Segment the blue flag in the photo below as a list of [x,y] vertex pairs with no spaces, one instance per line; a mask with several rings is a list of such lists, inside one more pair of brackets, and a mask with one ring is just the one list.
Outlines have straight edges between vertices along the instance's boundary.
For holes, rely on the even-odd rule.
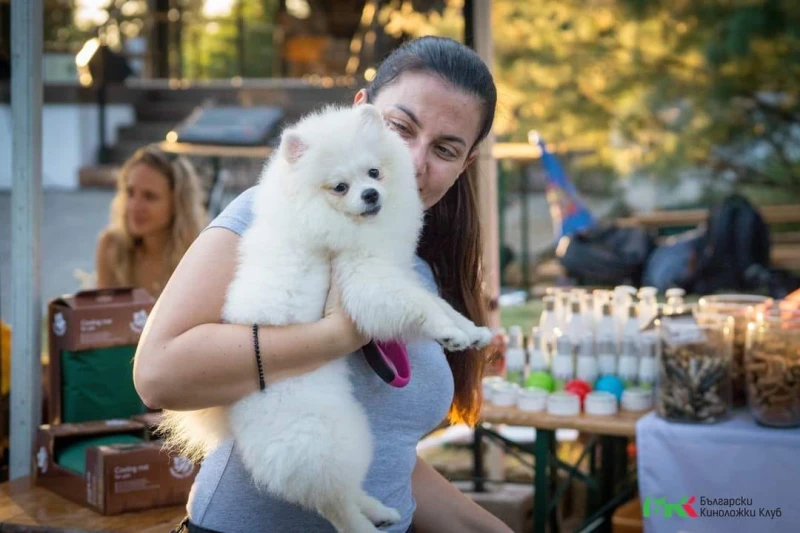
[[555,239],[558,240],[565,236],[571,236],[576,233],[594,226],[596,221],[586,206],[582,203],[574,186],[569,180],[557,158],[547,150],[544,141],[539,138],[538,145],[541,150],[541,161],[546,174],[546,197],[548,202],[553,223]]

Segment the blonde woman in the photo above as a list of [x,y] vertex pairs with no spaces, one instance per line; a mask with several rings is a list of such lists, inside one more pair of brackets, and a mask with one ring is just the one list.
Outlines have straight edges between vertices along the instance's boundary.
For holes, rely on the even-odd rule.
[[207,222],[198,178],[191,164],[184,158],[170,156],[153,144],[139,149],[124,165],[119,174],[117,192],[111,205],[109,226],[102,232],[98,240],[96,256],[97,288],[125,286],[143,287],[154,296],[158,297],[181,258]]

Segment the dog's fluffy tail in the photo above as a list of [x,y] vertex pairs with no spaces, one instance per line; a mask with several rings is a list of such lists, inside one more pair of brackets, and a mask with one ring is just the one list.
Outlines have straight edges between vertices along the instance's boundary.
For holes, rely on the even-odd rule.
[[226,412],[224,408],[217,407],[194,411],[163,411],[162,418],[157,430],[157,435],[164,439],[166,448],[188,458],[196,463],[200,461],[230,435],[228,427]]

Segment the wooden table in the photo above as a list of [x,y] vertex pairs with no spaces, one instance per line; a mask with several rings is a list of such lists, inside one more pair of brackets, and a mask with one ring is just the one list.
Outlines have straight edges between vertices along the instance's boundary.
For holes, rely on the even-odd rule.
[[482,412],[482,421],[495,424],[505,424],[535,428],[541,430],[572,429],[582,432],[600,435],[627,437],[635,437],[637,421],[648,412],[621,412],[614,416],[593,416],[582,413],[577,416],[570,417],[556,416],[543,412],[530,412],[522,411],[514,407],[498,407],[491,405],[485,405]]
[[144,511],[111,516],[104,516],[69,501],[43,488],[34,485],[31,478],[25,477],[0,485],[0,533],[20,533],[24,532],[51,533],[78,533],[101,532],[138,533],[166,533],[178,525],[186,513],[185,506],[167,507]]
[[[508,447],[534,455],[534,533],[545,533],[548,529],[547,523],[550,518],[550,531],[557,531],[555,512],[557,502],[565,492],[568,485],[556,487],[559,469],[568,473],[568,481],[575,479],[586,483],[589,493],[589,516],[584,522],[585,528],[593,524],[592,530],[610,531],[612,514],[617,507],[629,499],[635,491],[635,483],[629,480],[627,457],[628,440],[635,437],[637,421],[647,412],[622,412],[613,416],[593,416],[582,414],[571,417],[562,417],[550,415],[545,412],[526,412],[513,407],[499,407],[486,403],[483,408],[481,422],[475,429],[474,466],[475,491],[483,490],[483,461],[481,449],[483,437],[499,441]],[[574,465],[566,464],[555,456],[555,433],[556,429],[574,429],[589,436],[582,454]],[[511,441],[490,428],[493,423],[535,428],[535,441],[532,446]],[[588,476],[578,468],[587,456],[589,460]]]

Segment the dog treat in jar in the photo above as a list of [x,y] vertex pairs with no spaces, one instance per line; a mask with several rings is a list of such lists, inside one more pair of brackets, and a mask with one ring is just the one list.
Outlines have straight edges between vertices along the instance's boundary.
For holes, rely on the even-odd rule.
[[[752,415],[757,422],[765,426],[782,427],[800,426],[800,311],[770,313],[759,316],[748,325],[745,365],[748,401]],[[775,311],[780,311],[780,307],[774,306]]]
[[698,305],[701,312],[727,315],[734,318],[733,358],[732,374],[733,400],[734,407],[742,407],[746,405],[746,397],[744,373],[744,360],[747,326],[758,311],[768,302],[769,298],[763,296],[742,294],[722,294],[718,295],[703,296],[699,301]]
[[655,405],[656,413],[666,420],[681,422],[714,423],[729,415],[731,404],[731,378],[733,319],[727,316],[695,313],[693,315],[662,318],[658,324],[661,349],[658,360]]

